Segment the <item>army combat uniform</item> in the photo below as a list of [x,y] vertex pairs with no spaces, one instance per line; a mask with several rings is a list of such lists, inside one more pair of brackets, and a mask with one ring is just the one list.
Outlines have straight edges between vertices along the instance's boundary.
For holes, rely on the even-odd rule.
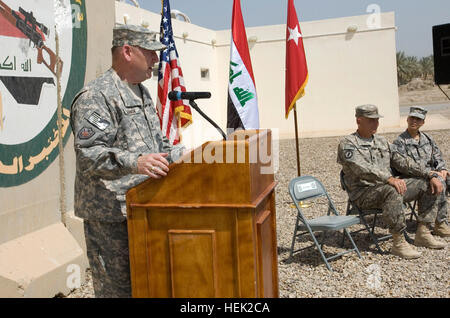
[[[403,202],[409,202],[418,199],[418,218],[420,222],[429,223],[433,222],[437,211],[437,201],[435,196],[431,195],[428,184],[428,174],[431,169],[421,167],[408,158],[400,155],[391,149],[391,146],[384,137],[376,135],[368,139],[362,138],[357,132],[343,138],[339,145],[338,150],[337,162],[343,166],[344,180],[347,185],[350,199],[359,207],[363,209],[370,209],[381,208],[383,212],[383,217],[392,233],[401,233],[406,227]],[[388,180],[392,175],[391,166],[399,171],[415,178],[405,179],[407,190],[403,196],[399,194],[394,187],[388,184]]]
[[167,161],[173,162],[182,155],[184,147],[171,145],[160,129],[160,123],[152,100],[147,89],[141,84],[134,86],[140,90],[142,97],[134,93],[130,86],[121,80],[113,68],[105,73],[82,89],[75,98],[71,110],[71,123],[75,139],[76,164],[75,199],[75,214],[85,220],[85,230],[88,255],[94,278],[94,288],[97,297],[129,297],[131,294],[125,195],[127,190],[149,178],[146,176],[137,174],[137,160],[139,156],[152,153],[168,153]]
[[[411,137],[406,129],[394,142],[394,148],[400,155],[412,158],[417,164],[430,170],[436,171],[447,170],[442,154],[440,150],[432,138],[427,134],[419,131],[420,138],[418,141]],[[439,179],[442,184],[444,189],[437,199],[438,201],[438,209],[436,221],[440,223],[447,221],[448,206],[447,199],[445,194],[447,185],[445,181],[439,175]],[[408,174],[401,174],[408,178]]]

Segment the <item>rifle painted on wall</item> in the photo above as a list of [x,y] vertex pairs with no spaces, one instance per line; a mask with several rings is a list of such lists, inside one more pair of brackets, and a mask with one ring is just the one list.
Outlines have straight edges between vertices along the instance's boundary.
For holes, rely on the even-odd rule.
[[[63,62],[52,50],[45,45],[45,38],[44,34],[48,36],[50,31],[46,26],[38,22],[31,11],[29,13],[20,7],[18,12],[13,10],[1,0],[0,1],[0,14],[12,25],[26,36],[35,46],[38,50],[37,61],[38,65],[43,63],[56,77],[56,67],[58,62],[60,65],[60,70],[62,71]],[[48,56],[47,60],[44,57],[44,50]]]

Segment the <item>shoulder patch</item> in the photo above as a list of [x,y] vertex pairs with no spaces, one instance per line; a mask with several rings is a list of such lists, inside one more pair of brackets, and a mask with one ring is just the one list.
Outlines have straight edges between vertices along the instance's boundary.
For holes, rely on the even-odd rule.
[[87,119],[87,121],[102,131],[106,129],[110,124],[108,121],[102,118],[101,117],[97,112],[93,112]]
[[353,157],[354,153],[354,149],[344,149],[344,155],[346,159],[351,159]]
[[394,143],[392,146],[393,149],[391,150],[396,151],[399,153],[403,155],[406,154],[406,149],[404,144],[402,143]]
[[84,127],[80,129],[77,135],[78,135],[78,138],[83,140],[90,139],[95,133],[93,129],[89,127]]

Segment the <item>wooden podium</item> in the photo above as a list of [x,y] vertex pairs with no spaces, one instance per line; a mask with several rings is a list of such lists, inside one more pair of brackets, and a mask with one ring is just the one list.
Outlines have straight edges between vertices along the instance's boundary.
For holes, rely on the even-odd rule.
[[169,175],[161,180],[150,179],[129,190],[127,194],[127,210],[132,292],[133,297],[221,298],[238,297],[242,298],[265,297],[278,297],[278,280],[276,227],[275,186],[271,148],[271,130],[266,130],[238,131],[229,136],[227,141],[207,142],[170,165]]

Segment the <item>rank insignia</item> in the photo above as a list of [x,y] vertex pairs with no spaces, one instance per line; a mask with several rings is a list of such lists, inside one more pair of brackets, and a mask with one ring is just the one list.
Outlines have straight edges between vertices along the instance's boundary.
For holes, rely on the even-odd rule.
[[83,140],[85,140],[91,138],[95,133],[93,129],[88,127],[83,127],[78,133],[78,137]]

